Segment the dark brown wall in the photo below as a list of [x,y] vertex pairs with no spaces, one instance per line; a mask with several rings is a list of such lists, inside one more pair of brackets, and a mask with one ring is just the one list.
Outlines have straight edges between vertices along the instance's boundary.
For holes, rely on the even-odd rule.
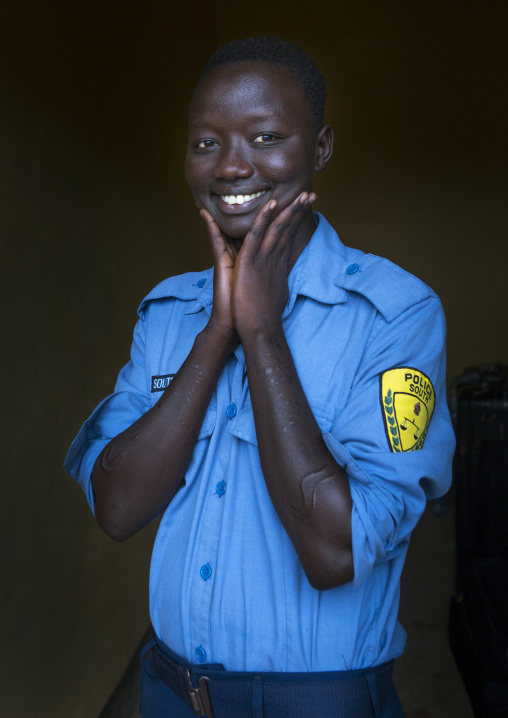
[[206,241],[187,229],[194,207],[181,181],[187,98],[200,66],[213,47],[214,39],[207,37],[205,5],[195,1],[176,16],[169,3],[34,3],[4,9],[0,24],[0,197],[2,318],[2,371],[3,382],[2,461],[0,620],[0,714],[14,718],[71,718],[97,716],[148,624],[148,566],[154,530],[149,528],[125,544],[115,544],[98,530],[78,488],[63,472],[62,465],[70,440],[98,400],[112,390],[117,371],[127,359],[137,304],[146,292],[167,274],[207,265]]
[[506,103],[502,3],[322,2],[311,6],[279,3],[269,7],[233,9],[226,3],[196,1],[176,7],[168,2],[50,2],[3,5],[0,20],[0,198],[3,378],[0,624],[0,692],[5,716],[93,717],[99,712],[147,624],[148,565],[154,526],[122,545],[112,543],[95,526],[80,491],[60,468],[69,442],[93,406],[112,389],[118,369],[127,359],[137,303],[159,279],[210,264],[206,237],[182,177],[187,99],[200,67],[217,43],[246,34],[277,34],[300,43],[313,54],[329,79],[329,120],[336,126],[336,149],[331,165],[317,183],[318,205],[336,227],[345,243],[389,257],[425,280],[441,295],[448,315],[450,375],[475,361],[508,360],[504,314],[507,308],[506,269]]
[[316,209],[324,210],[345,243],[389,258],[422,278],[441,296],[447,314],[449,346],[449,376],[454,376],[470,363],[508,359],[508,333],[499,319],[508,306],[506,232],[508,94],[505,89],[508,75],[504,37],[508,11],[502,2],[367,2],[325,0],[290,9],[287,3],[271,5],[268,19],[261,13],[252,13],[247,6],[232,14],[225,3],[220,3],[217,18],[219,41],[247,34],[273,33],[301,43],[317,60],[329,81],[328,119],[336,129],[336,149],[330,165],[317,184],[319,198]]

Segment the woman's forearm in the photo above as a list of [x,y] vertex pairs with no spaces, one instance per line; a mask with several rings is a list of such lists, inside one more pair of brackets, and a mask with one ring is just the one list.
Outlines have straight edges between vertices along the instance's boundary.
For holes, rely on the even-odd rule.
[[95,516],[101,528],[113,538],[119,540],[127,538],[160,514],[170,502],[183,481],[204,416],[221,372],[237,341],[234,333],[210,323],[196,338],[191,352],[157,403],[133,424],[109,443],[98,457],[92,472],[92,484],[95,496]]

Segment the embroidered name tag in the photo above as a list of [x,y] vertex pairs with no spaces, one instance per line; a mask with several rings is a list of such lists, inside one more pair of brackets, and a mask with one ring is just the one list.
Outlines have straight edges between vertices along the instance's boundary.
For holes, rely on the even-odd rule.
[[434,410],[435,402],[435,391],[429,378],[421,371],[408,367],[401,367],[386,371],[381,375],[380,384],[381,402],[389,446],[392,452],[402,452],[418,450],[422,448]]
[[151,393],[163,391],[165,390],[175,375],[173,374],[164,375],[152,376],[151,387]]

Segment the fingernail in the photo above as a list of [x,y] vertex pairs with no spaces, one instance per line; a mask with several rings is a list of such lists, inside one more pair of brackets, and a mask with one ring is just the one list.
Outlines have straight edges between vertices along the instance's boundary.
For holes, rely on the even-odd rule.
[[276,200],[271,200],[269,204],[269,209],[272,210],[277,206],[277,204]]
[[311,193],[311,195],[309,197],[309,202],[310,204],[314,203],[317,198],[317,195],[315,193]]
[[199,212],[200,216],[203,217],[203,211],[202,208]]
[[303,204],[309,199],[309,197],[308,193],[304,192],[301,196],[300,199],[300,203]]

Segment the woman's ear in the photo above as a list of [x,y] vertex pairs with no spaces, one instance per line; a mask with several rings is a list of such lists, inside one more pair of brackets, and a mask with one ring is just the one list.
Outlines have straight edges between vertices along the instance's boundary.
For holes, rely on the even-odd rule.
[[316,139],[316,147],[315,172],[319,172],[323,170],[326,164],[332,155],[333,147],[333,131],[330,125],[324,125],[322,129],[319,132]]

